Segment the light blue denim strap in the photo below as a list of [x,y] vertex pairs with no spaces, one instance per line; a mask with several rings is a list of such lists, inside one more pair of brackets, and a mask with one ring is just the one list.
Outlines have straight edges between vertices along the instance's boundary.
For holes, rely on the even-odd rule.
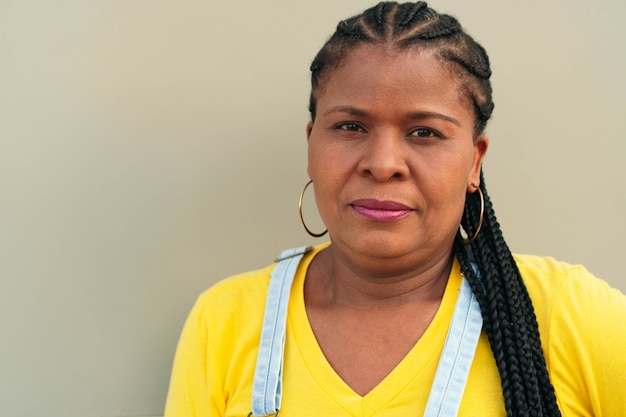
[[252,415],[257,417],[277,414],[280,408],[282,393],[282,383],[283,361],[286,331],[287,310],[291,288],[299,262],[305,253],[309,251],[311,246],[285,250],[277,259],[277,264],[272,272],[267,297],[263,324],[254,378],[252,400]]
[[[429,396],[424,415],[426,417],[450,417],[457,416],[482,328],[483,319],[478,303],[467,280],[463,277],[460,291],[437,370]],[[476,263],[472,263],[475,273],[479,273]]]

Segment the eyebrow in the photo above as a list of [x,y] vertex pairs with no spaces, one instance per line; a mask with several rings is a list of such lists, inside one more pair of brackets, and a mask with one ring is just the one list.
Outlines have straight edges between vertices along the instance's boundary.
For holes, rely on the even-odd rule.
[[[436,118],[444,120],[454,124],[460,127],[461,123],[457,119],[440,113],[428,111],[419,111],[417,112],[412,112],[408,113],[408,118],[415,120],[419,120],[429,118]],[[370,115],[366,111],[350,106],[337,106],[329,109],[322,114],[326,115],[337,112],[346,113],[350,115],[364,117]]]
[[337,106],[329,109],[322,114],[326,115],[339,112],[340,113],[346,113],[350,115],[359,116],[366,116],[369,114],[368,113],[364,111],[351,106]]

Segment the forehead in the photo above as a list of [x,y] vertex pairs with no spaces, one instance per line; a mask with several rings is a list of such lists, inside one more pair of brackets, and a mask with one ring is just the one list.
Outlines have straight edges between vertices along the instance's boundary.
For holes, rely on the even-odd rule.
[[339,67],[328,72],[317,96],[318,111],[323,106],[339,100],[361,101],[365,105],[392,105],[396,107],[427,106],[439,107],[444,106],[457,112],[462,110],[471,111],[461,93],[459,76],[438,58],[434,52],[423,48],[398,51],[379,47],[361,46],[348,53]]

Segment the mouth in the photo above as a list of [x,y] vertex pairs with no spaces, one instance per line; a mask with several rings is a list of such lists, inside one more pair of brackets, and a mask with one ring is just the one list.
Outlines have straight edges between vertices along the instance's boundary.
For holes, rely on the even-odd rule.
[[386,222],[391,222],[398,221],[410,215],[413,210],[404,204],[392,201],[381,201],[373,199],[361,199],[350,202],[350,206],[359,214],[372,220]]

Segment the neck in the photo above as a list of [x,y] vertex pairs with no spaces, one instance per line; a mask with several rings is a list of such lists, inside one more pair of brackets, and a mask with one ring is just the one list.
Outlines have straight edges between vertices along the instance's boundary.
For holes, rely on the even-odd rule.
[[392,267],[380,267],[374,270],[360,267],[334,251],[332,245],[317,254],[310,265],[305,284],[305,297],[308,303],[330,306],[340,306],[357,309],[385,308],[418,302],[438,303],[443,296],[452,265],[453,258],[452,251],[437,257],[430,257],[428,262],[421,263],[417,268],[399,268],[402,263],[392,260],[385,261]]

